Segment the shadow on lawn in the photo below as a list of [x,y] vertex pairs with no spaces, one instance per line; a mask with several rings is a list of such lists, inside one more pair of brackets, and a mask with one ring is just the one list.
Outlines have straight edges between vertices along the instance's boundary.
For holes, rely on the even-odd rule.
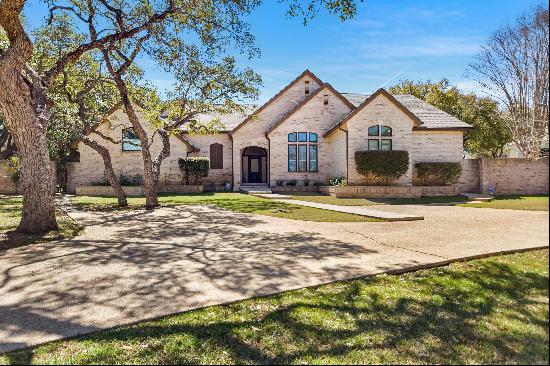
[[[548,363],[548,333],[541,335],[522,328],[533,325],[548,328],[548,315],[535,314],[532,306],[543,304],[544,300],[532,295],[548,296],[548,277],[534,272],[525,272],[506,264],[490,260],[481,262],[462,270],[437,269],[410,275],[404,283],[396,276],[367,278],[320,287],[289,292],[266,298],[260,298],[225,306],[193,311],[165,320],[103,332],[82,338],[82,341],[100,342],[104,346],[95,352],[84,344],[72,346],[81,351],[77,358],[79,363],[120,361],[117,350],[137,348],[135,360],[155,360],[160,363],[192,364],[206,360],[231,363],[282,364],[306,362],[345,362],[344,356],[354,352],[355,362],[393,363],[403,361],[414,363]],[[33,350],[8,355],[12,363],[26,363],[32,359]],[[400,295],[393,299],[384,292],[389,286]],[[505,321],[514,323],[508,331],[501,330]],[[492,321],[490,326],[481,323],[490,317]],[[341,324],[336,328],[330,320]],[[229,358],[219,358],[223,353]]]

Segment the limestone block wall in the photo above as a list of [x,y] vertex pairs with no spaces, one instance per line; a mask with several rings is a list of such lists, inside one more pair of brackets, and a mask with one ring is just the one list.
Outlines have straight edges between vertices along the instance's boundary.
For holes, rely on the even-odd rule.
[[463,131],[425,131],[413,130],[412,137],[412,148],[411,152],[413,162],[455,162],[463,160]]
[[268,105],[250,121],[237,130],[232,136],[233,144],[233,170],[234,190],[238,192],[242,179],[241,175],[242,167],[242,153],[245,148],[249,146],[256,146],[261,147],[267,150],[269,155],[269,141],[264,135],[274,124],[308,96],[305,93],[305,81],[309,81],[309,89],[311,94],[321,86],[317,82],[307,75],[305,75],[286,91],[275,99]]
[[185,134],[185,137],[197,147],[201,150],[201,151],[189,153],[189,156],[201,156],[210,158],[210,145],[216,143],[223,145],[223,169],[210,169],[208,173],[208,177],[204,178],[201,182],[207,185],[220,185],[228,182],[232,182],[232,142],[229,137],[229,133],[217,133],[215,134],[209,134],[205,135],[199,134]]
[[330,144],[331,158],[331,171],[330,175],[340,177],[342,176],[347,177],[347,133],[341,130],[340,129],[327,138]]
[[[80,162],[71,163],[67,164],[67,192],[74,193],[76,185],[88,185],[93,182],[101,180],[104,176],[104,165],[103,160],[97,152],[80,142],[77,147],[80,154]],[[143,174],[143,161],[141,151],[122,151],[122,145],[103,140],[99,137],[91,135],[109,149],[114,170],[117,175],[123,174],[128,175]],[[160,184],[180,184],[182,179],[177,160],[181,157],[186,155],[191,148],[175,136],[170,136],[171,150],[170,157],[164,160],[161,167],[161,177]],[[122,130],[131,126],[127,114],[120,108],[109,117],[109,121],[102,124],[97,128],[98,131],[112,138],[116,141],[120,141],[122,137]],[[160,152],[163,145],[158,136],[154,136],[151,151],[154,156]],[[154,129],[138,112],[138,116],[142,122],[143,127],[151,139],[154,134]]]
[[[288,180],[295,179],[300,182],[307,178],[312,182],[326,182],[332,174],[332,151],[329,139],[323,138],[323,134],[350,112],[350,108],[329,90],[325,88],[317,95],[269,134],[271,145],[269,153],[270,159],[270,185],[275,186],[278,179]],[[288,144],[299,145],[307,145],[309,158],[309,145],[317,145],[318,153],[318,167],[317,172],[288,172]],[[288,134],[301,132],[312,133],[317,133],[317,143],[305,142],[288,142]],[[325,94],[328,98],[328,105],[324,104]],[[343,157],[345,160],[345,149]]]
[[379,96],[347,122],[349,158],[348,163],[348,185],[365,185],[365,177],[357,172],[355,160],[355,152],[368,150],[368,127],[375,125],[384,125],[392,128],[392,150],[409,150],[409,168],[406,174],[395,182],[396,185],[412,185],[412,171],[413,155],[411,147],[413,143],[412,134],[413,120],[402,111],[383,95]]
[[549,186],[549,160],[546,158],[535,160],[530,159],[498,158],[496,159],[481,159],[480,164],[480,189],[482,193],[488,193],[489,185],[493,185],[496,189],[496,195],[535,194],[548,194]]

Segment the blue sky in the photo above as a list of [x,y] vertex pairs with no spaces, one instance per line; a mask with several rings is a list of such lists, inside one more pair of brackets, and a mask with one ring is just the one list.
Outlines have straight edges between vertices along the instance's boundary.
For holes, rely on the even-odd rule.
[[[241,66],[250,66],[262,76],[264,82],[258,102],[264,102],[272,96],[305,69],[308,68],[324,81],[329,82],[339,91],[368,93],[380,87],[386,87],[404,79],[423,80],[438,80],[445,77],[464,91],[477,91],[475,83],[465,75],[466,68],[490,34],[500,26],[512,21],[518,15],[541,3],[541,0],[501,1],[488,0],[406,1],[367,0],[358,5],[358,13],[355,19],[343,22],[324,12],[305,27],[299,18],[288,19],[285,15],[285,4],[274,1],[265,1],[249,18],[262,56],[252,60],[240,59]],[[151,62],[142,62],[146,75],[162,92],[171,86],[170,76],[159,70]],[[26,9],[27,18],[33,26],[40,20],[40,11],[34,0]]]

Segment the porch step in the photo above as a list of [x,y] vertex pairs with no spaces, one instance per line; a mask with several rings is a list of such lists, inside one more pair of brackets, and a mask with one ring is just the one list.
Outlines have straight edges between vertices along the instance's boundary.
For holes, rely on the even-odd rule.
[[267,186],[257,185],[249,185],[251,186],[244,185],[246,186],[242,186],[239,188],[239,192],[246,194],[254,195],[255,194],[272,194],[272,192],[270,188],[266,185]]
[[465,198],[467,202],[471,202],[475,201],[475,203],[483,202],[487,202],[491,201],[494,197],[489,195],[476,193],[463,193],[463,194],[458,195]]

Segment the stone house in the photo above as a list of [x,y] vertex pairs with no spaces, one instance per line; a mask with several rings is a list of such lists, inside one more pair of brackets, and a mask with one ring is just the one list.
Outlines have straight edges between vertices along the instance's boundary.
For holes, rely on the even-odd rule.
[[[210,172],[204,183],[211,189],[230,182],[237,191],[243,186],[275,186],[279,180],[295,180],[300,184],[305,180],[324,183],[332,176],[344,176],[350,185],[364,185],[364,177],[356,172],[354,159],[355,151],[378,149],[408,150],[410,160],[409,171],[395,183],[402,185],[412,185],[414,163],[423,161],[438,162],[460,162],[463,158],[463,134],[472,126],[410,95],[392,95],[382,88],[370,95],[338,92],[329,84],[322,81],[310,71],[306,70],[263,105],[249,113],[218,116],[203,115],[198,118],[204,121],[218,117],[225,128],[209,134],[193,134],[183,130],[180,135],[171,137],[171,156],[163,162],[161,173],[161,185],[180,184],[181,180],[177,159],[183,156],[205,156],[210,158]],[[138,173],[143,169],[139,147],[131,143],[134,137],[127,116],[120,108],[107,117],[97,129],[124,143],[109,145],[115,171],[130,175]],[[103,164],[99,155],[81,143],[77,143],[81,162],[70,164],[68,171],[67,191],[74,192],[76,185],[87,185],[103,177]],[[153,127],[144,122],[149,134],[153,135]],[[152,149],[160,149],[160,141],[155,141]]]

